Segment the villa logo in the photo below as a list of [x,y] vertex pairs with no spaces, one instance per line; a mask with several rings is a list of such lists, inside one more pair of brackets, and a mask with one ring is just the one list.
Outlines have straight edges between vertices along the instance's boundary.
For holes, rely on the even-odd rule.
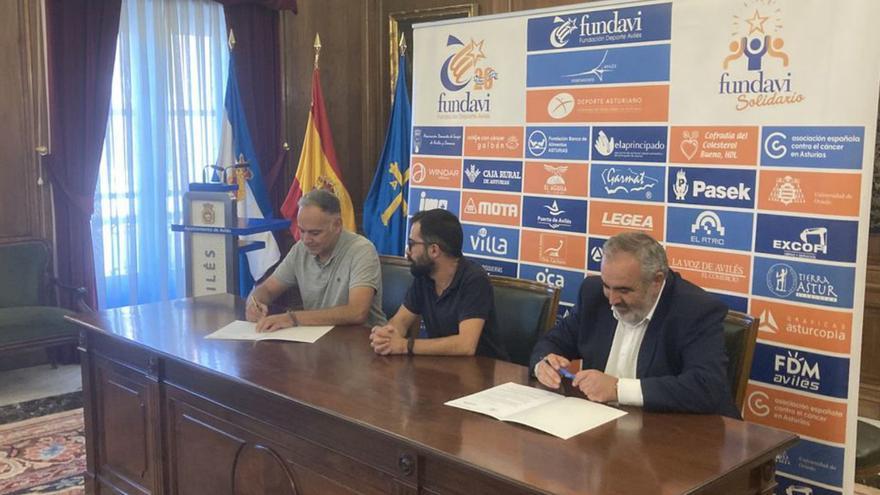
[[610,156],[614,151],[615,146],[613,137],[609,139],[604,131],[599,131],[599,133],[595,143],[595,148],[598,153],[603,156]]
[[491,255],[504,256],[508,255],[508,248],[509,250],[508,240],[502,237],[494,235],[489,235],[487,228],[483,227],[478,230],[477,235],[469,235],[470,246],[473,251],[486,253]]
[[790,56],[781,33],[785,23],[781,14],[780,0],[745,0],[741,12],[733,16],[732,30],[733,36],[728,45],[728,52],[722,61],[722,71],[718,85],[718,94],[734,98],[734,108],[738,111],[764,107],[797,104],[807,99],[804,95],[794,90],[794,77],[790,69]]
[[531,154],[535,156],[542,156],[547,149],[547,136],[542,130],[535,130],[528,136],[528,148]]
[[772,202],[780,203],[786,206],[793,204],[801,204],[805,203],[804,195],[800,185],[800,180],[789,176],[778,178],[769,196],[769,200]]
[[486,53],[485,40],[476,41],[472,39],[466,43],[455,36],[448,35],[446,46],[452,52],[444,61],[439,72],[440,82],[447,91],[455,93],[465,90],[462,96],[452,96],[443,91],[439,94],[437,104],[437,112],[443,114],[466,113],[464,114],[487,113],[491,111],[491,97],[490,93],[499,77],[498,72],[490,65],[486,64],[487,57]]

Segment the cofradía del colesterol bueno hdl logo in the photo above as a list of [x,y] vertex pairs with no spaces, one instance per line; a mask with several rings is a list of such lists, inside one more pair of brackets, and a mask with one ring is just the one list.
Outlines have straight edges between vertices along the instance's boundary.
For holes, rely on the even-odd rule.
[[467,43],[450,34],[445,45],[449,55],[444,60],[439,71],[440,81],[444,90],[439,93],[437,101],[437,112],[441,114],[488,114],[491,110],[492,97],[490,93],[499,79],[499,72],[492,66],[487,53],[486,41],[470,39]]

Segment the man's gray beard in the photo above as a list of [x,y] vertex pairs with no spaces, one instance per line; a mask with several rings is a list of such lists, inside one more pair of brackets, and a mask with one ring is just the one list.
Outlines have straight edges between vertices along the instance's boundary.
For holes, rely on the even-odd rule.
[[617,320],[622,321],[629,325],[634,325],[642,321],[645,317],[645,315],[631,309],[627,316],[621,315],[613,305],[611,308],[614,316]]

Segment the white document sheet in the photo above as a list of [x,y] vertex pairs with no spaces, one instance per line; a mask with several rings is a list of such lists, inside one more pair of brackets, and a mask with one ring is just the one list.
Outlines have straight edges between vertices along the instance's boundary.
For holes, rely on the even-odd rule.
[[565,397],[553,392],[509,382],[480,392],[459,398],[445,403],[450,406],[488,415],[500,420],[520,423],[564,439],[566,439],[625,415],[624,411],[576,397]]
[[300,326],[283,329],[271,332],[257,332],[255,323],[237,320],[204,337],[208,339],[235,340],[248,340],[252,341],[271,340],[278,340],[298,342],[313,343],[331,330],[334,326]]

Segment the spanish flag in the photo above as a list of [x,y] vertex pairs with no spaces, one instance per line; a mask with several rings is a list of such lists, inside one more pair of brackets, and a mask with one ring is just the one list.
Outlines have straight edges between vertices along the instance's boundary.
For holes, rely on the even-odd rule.
[[342,220],[345,229],[352,231],[356,229],[352,201],[343,183],[336,157],[330,128],[326,113],[320,82],[319,69],[315,67],[312,80],[312,101],[302,149],[295,177],[281,209],[282,215],[291,221],[291,233],[297,241],[300,237],[297,222],[298,202],[303,195],[317,188],[327,189],[335,194],[340,200]]

